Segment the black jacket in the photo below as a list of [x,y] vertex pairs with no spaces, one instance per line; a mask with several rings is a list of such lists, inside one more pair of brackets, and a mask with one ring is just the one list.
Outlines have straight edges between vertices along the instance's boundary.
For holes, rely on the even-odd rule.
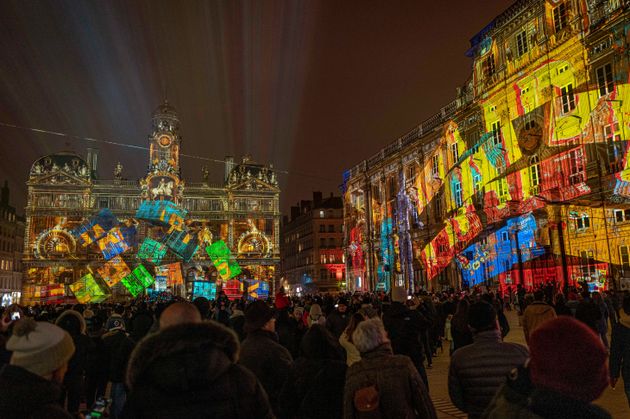
[[21,419],[36,418],[59,419],[72,419],[71,415],[62,408],[61,401],[65,396],[61,386],[51,381],[47,380],[20,367],[5,364],[0,370],[0,419]]
[[349,322],[351,315],[347,312],[341,313],[335,309],[326,319],[326,326],[329,331],[338,339],[346,328]]
[[239,363],[252,371],[261,383],[267,394],[274,412],[278,413],[278,396],[283,385],[288,375],[292,362],[292,358],[288,350],[278,343],[278,338],[275,333],[261,330],[257,330],[249,333],[242,344]]
[[123,330],[115,330],[106,334],[102,337],[107,357],[108,373],[108,380],[114,383],[119,383],[124,382],[126,368],[129,357],[133,349],[133,342]]
[[431,324],[422,314],[415,310],[411,310],[400,302],[393,302],[383,316],[383,322],[388,334],[394,354],[400,354],[409,356],[413,362],[418,370],[424,361],[424,353],[420,338],[421,334],[426,333]]
[[621,374],[625,382],[630,382],[630,328],[618,323],[613,325],[611,342],[609,366],[610,372],[610,376],[613,378],[618,378]]
[[212,320],[205,323],[178,325],[166,329],[143,340],[134,351],[129,362],[127,381],[130,390],[123,413],[123,418],[155,418],[159,419],[174,418],[273,418],[265,392],[256,378],[251,372],[236,363],[239,347],[238,340],[232,331]]

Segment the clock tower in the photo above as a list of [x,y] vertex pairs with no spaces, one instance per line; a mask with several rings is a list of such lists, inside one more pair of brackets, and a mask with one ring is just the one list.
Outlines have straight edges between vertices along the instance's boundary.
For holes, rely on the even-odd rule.
[[167,200],[175,202],[179,202],[182,194],[184,185],[180,178],[180,153],[181,138],[179,134],[179,121],[175,109],[166,100],[153,112],[152,125],[152,132],[149,137],[150,160],[148,173],[145,179],[141,181],[144,198],[152,200]]

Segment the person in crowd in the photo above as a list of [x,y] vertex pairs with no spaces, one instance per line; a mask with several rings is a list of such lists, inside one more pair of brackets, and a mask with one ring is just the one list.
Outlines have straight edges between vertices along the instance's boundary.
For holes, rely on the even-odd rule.
[[598,334],[599,332],[599,323],[601,322],[602,314],[600,307],[595,303],[589,291],[586,290],[581,293],[581,298],[576,308],[575,318],[585,324]]
[[229,301],[226,297],[226,299],[220,299],[216,302],[217,304],[214,311],[212,316],[212,320],[216,321],[224,325],[229,327],[229,320],[231,314],[229,310]]
[[502,338],[496,312],[493,306],[484,301],[471,304],[468,313],[468,323],[473,333],[473,343],[458,350],[452,355],[449,369],[448,384],[450,398],[454,405],[464,412],[468,413],[469,418],[479,418],[486,408],[499,388],[506,380],[508,373],[513,369],[523,365],[528,357],[528,350],[523,345],[502,342]]
[[618,322],[613,325],[612,332],[609,363],[610,369],[611,385],[614,389],[621,374],[623,378],[625,394],[630,405],[630,295],[626,295],[623,300],[622,306],[619,311],[618,316]]
[[310,307],[308,314],[307,321],[309,327],[315,324],[326,325],[326,320],[324,316],[320,305],[314,302]]
[[352,336],[353,342],[361,354],[361,360],[349,367],[346,374],[346,383],[344,391],[344,418],[348,419],[364,417],[397,418],[436,418],[436,413],[424,382],[409,357],[401,355],[394,355],[382,321],[376,317],[362,322],[357,326]]
[[407,300],[407,293],[404,287],[394,287],[391,292],[392,296],[392,302],[389,308],[383,315],[383,322],[387,331],[394,355],[405,355],[410,357],[427,388],[429,387],[423,362],[425,356],[423,348],[422,339],[431,323],[418,310],[410,310],[405,304]]
[[350,319],[350,313],[348,313],[348,301],[342,297],[336,302],[335,308],[327,318],[326,321],[326,326],[337,339],[338,339],[346,328]]
[[125,323],[121,315],[120,317],[110,318],[107,323],[109,327],[108,331],[102,337],[107,356],[108,374],[108,382],[111,383],[110,392],[110,396],[112,400],[110,411],[110,417],[114,419],[119,418],[126,399],[126,391],[124,381],[125,372],[133,344],[125,329]]
[[279,396],[279,403],[283,417],[300,419],[315,418],[329,419],[337,418],[342,419],[343,395],[345,382],[346,366],[342,349],[332,334],[324,327],[320,325],[313,325],[305,334],[301,343],[301,352],[302,356],[296,359]]
[[453,353],[460,348],[473,343],[472,333],[468,326],[468,312],[470,305],[470,301],[466,296],[458,302],[456,311],[451,320],[451,335],[453,340],[452,345],[452,353]]
[[87,362],[88,353],[92,350],[93,341],[86,334],[86,323],[81,313],[74,310],[65,310],[57,319],[55,324],[69,333],[73,340],[75,351],[68,364],[68,368],[64,378],[63,384],[66,390],[67,402],[67,410],[74,415],[78,414],[82,396],[84,393],[84,378]]
[[37,322],[30,318],[25,317],[14,323],[12,334],[6,344],[7,349],[12,352],[10,364],[0,367],[0,418],[7,419],[42,418],[61,419],[71,419],[73,416],[65,410],[61,404],[64,396],[64,391],[62,385],[69,361],[75,352],[75,347],[71,336],[64,330],[57,326],[47,322]]
[[517,299],[517,303],[519,307],[519,316],[522,316],[527,306],[527,303],[525,297],[526,293],[527,293],[525,289],[522,284],[518,284],[517,287],[516,293]]
[[556,295],[554,307],[557,316],[573,316],[573,314],[571,310],[567,305],[566,299],[564,295],[565,294],[560,293]]
[[279,291],[276,295],[274,300],[275,308],[278,310],[284,310],[288,309],[290,305],[290,301],[286,294],[284,287],[280,287]]
[[278,396],[287,376],[293,361],[290,352],[278,343],[278,337],[275,331],[275,324],[274,311],[264,301],[255,301],[248,306],[245,312],[245,322],[244,329],[247,335],[242,344],[239,363],[252,371],[261,383],[267,394],[274,413],[279,415]]
[[169,419],[188,418],[230,418],[241,419],[274,417],[265,392],[261,385],[252,372],[237,363],[239,350],[238,340],[235,333],[217,322],[189,322],[171,326],[143,340],[132,353],[126,378],[130,391],[128,399],[122,414],[123,418]]
[[160,330],[170,327],[177,324],[198,323],[202,321],[201,315],[196,305],[186,302],[176,302],[169,305],[162,313],[159,319],[159,324]]
[[230,328],[236,333],[238,338],[240,343],[245,339],[244,322],[245,324],[244,307],[244,303],[240,300],[233,302],[230,316],[229,323]]
[[550,419],[571,418],[581,418],[604,419],[612,417],[603,409],[591,403],[603,393],[609,382],[606,349],[595,332],[582,323],[568,316],[563,316],[550,320],[541,325],[531,334],[529,343],[530,357],[528,365],[512,372],[506,383],[501,388],[484,413],[482,417],[490,419],[518,418],[529,419],[546,418]]
[[553,307],[543,301],[544,297],[544,293],[541,289],[534,292],[534,301],[527,306],[523,315],[522,324],[523,329],[526,341],[529,342],[529,338],[535,330],[547,321],[557,317]]
[[593,292],[592,297],[593,303],[598,307],[600,315],[595,324],[597,333],[599,334],[604,344],[608,349],[609,343],[607,335],[608,329],[608,319],[609,317],[608,306],[599,292]]
[[97,314],[86,318],[87,328],[87,334],[92,343],[87,354],[86,366],[85,389],[85,396],[86,404],[88,408],[92,407],[97,399],[105,395],[108,378],[108,359],[107,350],[102,339],[104,332],[104,317]]
[[211,310],[210,303],[208,299],[204,297],[196,297],[192,302],[197,308],[200,314],[202,320],[207,320],[210,318],[210,314]]
[[344,349],[346,353],[346,360],[347,366],[350,366],[361,359],[360,354],[356,347],[352,341],[352,335],[358,324],[365,320],[367,318],[359,312],[357,312],[351,317],[348,325],[344,331],[339,338],[339,342]]
[[[118,328],[122,321],[122,329],[126,328],[125,321],[123,316],[125,312],[124,305],[118,304],[113,307],[113,312],[106,322],[105,329],[107,330],[111,330],[115,327]],[[116,326],[113,325],[116,324]]]

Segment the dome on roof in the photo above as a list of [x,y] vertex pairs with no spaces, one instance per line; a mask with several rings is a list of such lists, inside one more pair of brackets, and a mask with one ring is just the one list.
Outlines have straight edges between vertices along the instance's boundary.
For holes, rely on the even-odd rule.
[[177,114],[176,110],[173,106],[169,104],[168,100],[164,100],[164,102],[155,109],[153,113],[154,117],[170,117],[177,118]]
[[54,172],[61,171],[75,176],[86,177],[90,177],[90,170],[84,158],[73,152],[60,152],[44,156],[35,161],[31,167],[30,176],[35,177]]
[[179,128],[179,120],[175,108],[168,103],[168,100],[165,100],[161,105],[156,108],[153,114],[153,124],[154,132],[165,132],[176,133]]

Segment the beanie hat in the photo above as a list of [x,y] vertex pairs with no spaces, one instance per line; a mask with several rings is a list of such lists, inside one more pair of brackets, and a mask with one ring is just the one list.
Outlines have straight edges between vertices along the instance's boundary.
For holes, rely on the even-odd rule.
[[536,386],[557,392],[568,397],[586,402],[591,402],[600,396],[609,383],[606,350],[599,337],[589,328],[579,321],[567,316],[561,316],[555,319],[547,321],[532,333],[529,340],[530,358],[530,374],[532,383]]
[[391,296],[392,302],[396,302],[405,303],[407,299],[407,292],[405,288],[403,287],[394,287],[391,292]]
[[111,316],[107,321],[105,328],[107,331],[118,330],[125,330],[125,323],[122,317],[116,316]]
[[473,304],[469,307],[468,316],[468,325],[477,332],[485,331],[494,328],[496,324],[497,315],[493,306],[486,302],[482,301]]
[[272,308],[268,306],[265,302],[261,301],[256,301],[251,304],[247,308],[245,312],[245,321],[244,328],[245,332],[250,332],[261,329],[274,315],[274,312]]
[[68,333],[59,327],[47,322],[37,322],[30,318],[25,318],[15,323],[12,335],[7,342],[6,349],[13,352],[9,364],[21,367],[40,376],[45,376],[60,368],[69,361],[76,350],[72,339]]

